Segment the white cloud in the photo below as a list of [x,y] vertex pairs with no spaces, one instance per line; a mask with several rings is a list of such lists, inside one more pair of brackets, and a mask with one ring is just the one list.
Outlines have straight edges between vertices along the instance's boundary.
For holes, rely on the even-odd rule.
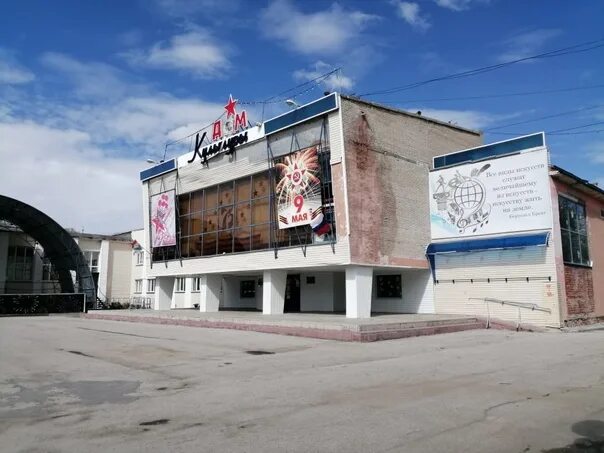
[[[194,98],[180,98],[167,93],[152,91],[148,86],[127,82],[123,73],[110,66],[95,62],[82,62],[61,54],[46,54],[42,60],[49,70],[44,74],[54,80],[58,75],[68,83],[72,96],[66,95],[58,102],[53,96],[47,97],[22,90],[8,105],[0,107],[0,158],[5,164],[0,166],[0,179],[3,193],[31,204],[52,216],[63,225],[79,229],[83,227],[90,232],[115,232],[141,226],[142,218],[141,188],[138,177],[139,171],[147,167],[144,161],[146,157],[162,158],[166,141],[180,138],[210,123],[222,114],[224,103],[213,103]],[[103,84],[107,92],[103,97],[103,90],[86,87],[86,76],[91,84]],[[168,158],[181,153],[184,149],[173,146],[168,151]],[[116,90],[120,96],[111,95],[110,90]]]
[[293,48],[296,52],[308,55],[321,55],[334,54],[342,51],[353,42],[358,39],[361,33],[370,23],[375,21],[379,17],[358,11],[350,11],[344,9],[335,2],[329,9],[310,13],[305,13],[299,10],[289,0],[275,0],[260,14],[260,26],[263,33],[268,37],[282,41],[283,45]]
[[52,52],[48,52],[42,55],[41,60],[44,65],[55,73],[60,73],[60,81],[67,80],[74,88],[77,95],[84,97],[94,97],[102,99],[117,98],[121,97],[128,93],[131,87],[122,79],[126,76],[114,67],[103,63],[93,62],[82,62],[64,54]]
[[[304,69],[296,70],[293,74],[294,79],[298,81],[308,81],[313,80],[334,69],[332,66],[322,61],[318,61],[313,65],[312,69]],[[339,71],[326,77],[321,82],[324,87],[331,91],[344,91],[349,90],[353,87],[354,83],[353,79],[342,74]]]
[[110,158],[104,155],[103,151],[92,144],[89,135],[81,131],[69,129],[61,130],[30,121],[2,121],[0,125],[0,158],[5,164],[0,167],[0,180],[3,186],[2,193],[30,204],[46,213],[64,226],[94,232],[112,233],[142,226],[142,206],[138,173],[145,166],[141,161],[123,158]]
[[489,3],[491,0],[435,0],[436,4],[441,7],[452,10],[457,12],[469,9],[473,4],[478,3]]
[[207,31],[200,29],[196,29],[185,33],[171,37],[167,42],[158,42],[146,50],[132,50],[121,54],[135,65],[142,65],[157,69],[174,69],[186,72],[198,78],[208,78],[223,77],[230,67],[228,55],[232,52],[229,47],[219,42]]
[[18,63],[11,52],[0,48],[0,84],[16,85],[29,83],[35,79],[35,75],[29,70]]
[[538,29],[527,32],[524,32],[516,34],[510,38],[506,39],[503,43],[504,51],[496,57],[498,62],[506,62],[521,59],[541,52],[544,46],[550,41],[561,34],[561,30],[555,29]]
[[398,15],[409,24],[416,29],[424,31],[430,28],[431,24],[425,16],[421,14],[420,10],[420,6],[418,3],[402,1],[395,1],[394,4],[396,8]]

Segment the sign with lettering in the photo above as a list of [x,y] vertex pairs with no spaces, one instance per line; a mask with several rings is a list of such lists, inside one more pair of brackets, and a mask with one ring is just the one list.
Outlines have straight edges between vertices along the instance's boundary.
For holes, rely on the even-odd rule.
[[210,129],[196,134],[194,151],[178,158],[179,167],[198,161],[205,165],[211,159],[220,154],[231,154],[235,151],[236,147],[258,138],[258,127],[254,128],[248,128],[247,114],[245,110],[240,113],[237,112],[236,107],[237,101],[230,94],[228,103],[225,106],[226,116],[224,120],[220,119],[213,123]]
[[432,239],[442,239],[546,229],[552,228],[552,215],[547,148],[541,148],[537,150],[433,171],[430,174],[430,214]]
[[277,175],[276,193],[278,216],[278,225],[280,229],[289,228],[302,225],[313,224],[323,219],[320,174],[320,167],[317,147],[313,146],[276,159],[275,164]]

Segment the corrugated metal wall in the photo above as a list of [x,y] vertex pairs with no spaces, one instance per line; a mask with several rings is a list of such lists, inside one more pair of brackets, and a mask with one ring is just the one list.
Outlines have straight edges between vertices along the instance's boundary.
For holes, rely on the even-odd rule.
[[[522,249],[485,251],[477,252],[436,255],[436,276],[437,282],[434,287],[436,313],[470,314],[483,317],[487,317],[487,305],[484,301],[472,299],[489,298],[536,304],[541,307],[551,309],[550,313],[520,309],[521,322],[541,326],[560,326],[559,302],[554,248],[551,243],[546,247],[530,247]],[[491,317],[511,322],[517,322],[519,309],[513,306],[489,303],[489,308]]]

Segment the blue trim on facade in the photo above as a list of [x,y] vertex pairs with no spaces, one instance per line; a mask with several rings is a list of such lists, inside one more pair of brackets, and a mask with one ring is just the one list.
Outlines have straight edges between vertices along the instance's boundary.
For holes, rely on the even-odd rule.
[[148,169],[144,170],[140,172],[140,180],[143,181],[147,180],[151,178],[173,170],[176,168],[176,162],[175,158],[170,160],[166,161]]
[[549,241],[550,231],[537,233],[520,235],[512,235],[492,238],[470,239],[457,241],[433,243],[429,244],[426,250],[426,255],[429,261],[433,277],[435,280],[435,255],[440,254],[463,252],[484,251],[488,250],[501,249],[523,248],[533,246],[547,246]]
[[336,93],[332,93],[332,94],[298,108],[287,113],[266,121],[264,125],[265,135],[269,135],[296,124],[328,112],[337,109],[337,102]]
[[516,153],[527,149],[544,146],[545,142],[543,133],[539,133],[527,136],[474,148],[447,155],[438,156],[433,159],[433,165],[434,169],[471,162],[504,155]]

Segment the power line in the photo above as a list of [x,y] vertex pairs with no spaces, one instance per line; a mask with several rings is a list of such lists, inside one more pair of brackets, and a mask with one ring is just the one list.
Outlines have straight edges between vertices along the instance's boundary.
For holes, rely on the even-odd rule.
[[[593,133],[601,133],[604,129],[599,129],[587,131],[575,132],[568,132],[571,131],[576,131],[577,129],[581,129],[597,125],[604,124],[604,121],[600,121],[592,123],[577,126],[569,128],[559,129],[551,131],[544,132],[549,135],[575,135]],[[500,135],[512,135],[516,136],[525,135],[527,132],[490,132],[491,134]]]
[[604,46],[604,39],[586,42],[563,48],[558,49],[531,56],[520,58],[506,62],[488,66],[481,67],[470,70],[434,78],[388,89],[371,92],[358,95],[359,97],[372,96],[382,94],[388,94],[402,91],[437,82],[442,81],[468,77],[496,70],[522,62],[545,58],[550,58],[593,50]]
[[533,122],[542,120],[547,119],[565,116],[586,111],[600,108],[604,105],[598,105],[594,106],[591,106],[578,109],[545,116],[540,117],[532,119],[503,125],[484,129],[485,132],[501,129],[509,127]]
[[415,102],[434,102],[451,101],[474,100],[478,99],[501,98],[518,96],[522,96],[544,94],[585,90],[600,88],[604,88],[604,84],[598,84],[600,85],[595,85],[576,87],[571,87],[556,89],[519,92],[508,93],[504,94],[489,94],[472,96],[462,97],[434,98],[424,99],[412,99],[401,101],[396,101],[388,100],[388,102],[399,104]]
[[307,86],[308,85],[312,86],[289,97],[295,98],[315,88],[323,81],[332,75],[341,70],[341,66],[330,71],[320,75],[312,79],[263,100],[241,101],[238,103],[241,105],[266,104],[285,102],[286,98],[275,99],[290,93]]

